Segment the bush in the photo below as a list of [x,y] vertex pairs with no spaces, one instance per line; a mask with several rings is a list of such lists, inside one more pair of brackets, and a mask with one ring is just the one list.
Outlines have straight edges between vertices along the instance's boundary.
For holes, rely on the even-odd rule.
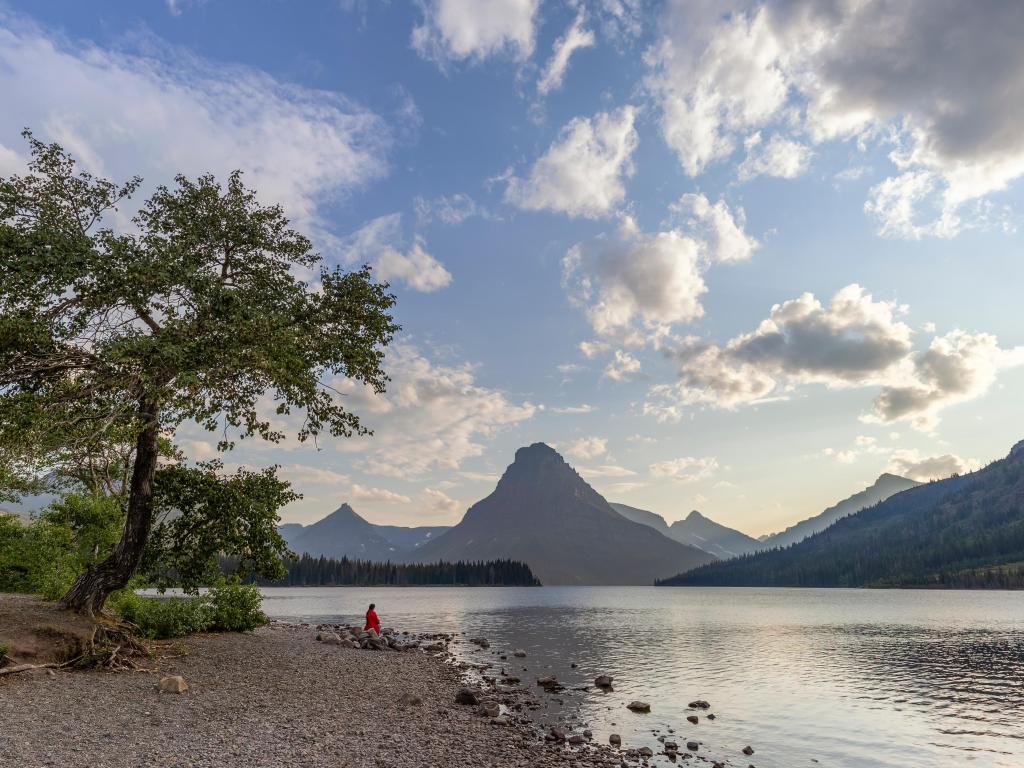
[[212,616],[210,630],[236,632],[249,631],[268,623],[269,619],[261,610],[262,597],[257,586],[242,584],[236,576],[212,587],[204,598],[211,610]]
[[127,589],[111,596],[109,604],[124,619],[136,625],[144,636],[153,639],[166,639],[207,631],[239,632],[252,630],[267,623],[268,619],[261,609],[261,596],[257,587],[240,583],[237,579],[225,581],[211,588],[206,595],[195,597],[142,597]]
[[152,639],[167,639],[205,631],[210,628],[212,620],[211,612],[204,598],[155,598],[139,596],[130,591],[125,591],[111,597],[110,604],[124,619],[136,625],[143,636]]

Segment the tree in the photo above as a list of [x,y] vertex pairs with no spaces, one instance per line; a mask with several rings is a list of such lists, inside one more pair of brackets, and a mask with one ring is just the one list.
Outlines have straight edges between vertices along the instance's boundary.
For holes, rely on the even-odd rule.
[[[81,575],[61,601],[65,607],[91,613],[100,609],[109,593],[126,585],[138,566],[151,532],[160,441],[187,421],[221,433],[222,450],[249,436],[279,442],[285,431],[275,422],[295,411],[303,417],[295,432],[299,440],[314,439],[325,430],[336,437],[368,432],[336,395],[331,379],[340,376],[382,392],[388,379],[382,368],[384,349],[398,329],[390,313],[394,300],[384,283],[374,282],[368,267],[349,272],[327,268],[306,237],[291,229],[281,207],[261,205],[236,171],[223,187],[209,174],[194,180],[178,175],[173,188],[159,186],[127,225],[117,208],[140,187],[138,177],[121,186],[78,170],[73,159],[57,144],[43,144],[26,131],[32,154],[28,175],[0,179],[0,454],[0,467],[19,455],[41,457],[40,462],[111,433],[133,437],[123,533],[110,556]],[[123,224],[116,229],[106,223],[113,218]]]

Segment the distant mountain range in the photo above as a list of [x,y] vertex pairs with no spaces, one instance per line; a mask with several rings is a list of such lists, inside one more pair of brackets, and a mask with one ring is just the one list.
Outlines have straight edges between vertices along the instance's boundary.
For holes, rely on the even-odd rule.
[[624,518],[549,446],[540,442],[516,451],[515,460],[506,470],[492,494],[470,507],[460,524],[420,547],[415,554],[415,561],[511,559],[526,562],[544,585],[644,585],[675,572],[713,561],[717,558],[698,548],[671,539],[648,526]]
[[797,523],[781,532],[760,538],[758,548],[767,549],[786,546],[800,541],[827,528],[837,520],[852,514],[886,499],[895,494],[919,485],[919,482],[884,472],[870,487],[843,500],[816,516]]
[[666,585],[855,587],[860,586],[1024,586],[1024,440],[1003,459],[975,472],[909,488],[854,514],[842,517],[829,527],[796,544],[698,568],[661,582]]
[[754,551],[762,546],[759,541],[739,531],[720,524],[706,517],[696,510],[690,512],[686,518],[675,522],[670,525],[658,514],[645,510],[618,503],[611,503],[612,507],[626,518],[648,526],[679,542],[697,547],[719,558],[727,559]]

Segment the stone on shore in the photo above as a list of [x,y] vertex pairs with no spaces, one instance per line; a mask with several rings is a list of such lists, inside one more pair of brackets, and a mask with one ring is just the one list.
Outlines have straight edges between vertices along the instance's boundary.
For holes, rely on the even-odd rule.
[[753,754],[754,754],[754,752],[753,748],[748,745],[742,749],[743,754],[749,756]]
[[698,751],[699,747],[699,743],[695,741],[688,741],[686,745],[687,749],[693,751]]
[[688,706],[689,708],[702,709],[708,709],[711,705],[705,700],[696,700],[689,703]]
[[479,691],[473,689],[464,687],[459,689],[456,695],[456,703],[462,705],[476,705],[480,703]]
[[689,723],[694,724],[698,724],[699,720],[698,716],[694,715],[691,715],[686,718]]
[[643,713],[649,713],[651,710],[651,706],[649,703],[640,701],[633,701],[627,704],[627,708],[634,712]]
[[601,675],[596,677],[594,681],[594,686],[602,688],[607,688],[612,686],[613,678],[607,675]]
[[160,679],[157,687],[159,692],[164,693],[168,693],[183,694],[189,690],[189,686],[182,676],[168,676]]
[[646,746],[642,746],[644,747],[639,748],[638,753],[640,756],[649,758],[653,756],[653,750]]
[[609,743],[613,746],[617,747],[621,745],[621,735],[614,733],[609,736]]
[[523,658],[527,655],[524,649],[515,649],[512,655],[518,658]]

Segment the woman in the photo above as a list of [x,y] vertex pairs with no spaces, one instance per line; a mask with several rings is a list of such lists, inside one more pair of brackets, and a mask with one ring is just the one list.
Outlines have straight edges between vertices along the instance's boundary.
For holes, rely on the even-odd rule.
[[381,625],[377,614],[375,610],[375,604],[371,603],[366,614],[366,622],[363,630],[368,632],[372,631],[378,639],[381,634]]

